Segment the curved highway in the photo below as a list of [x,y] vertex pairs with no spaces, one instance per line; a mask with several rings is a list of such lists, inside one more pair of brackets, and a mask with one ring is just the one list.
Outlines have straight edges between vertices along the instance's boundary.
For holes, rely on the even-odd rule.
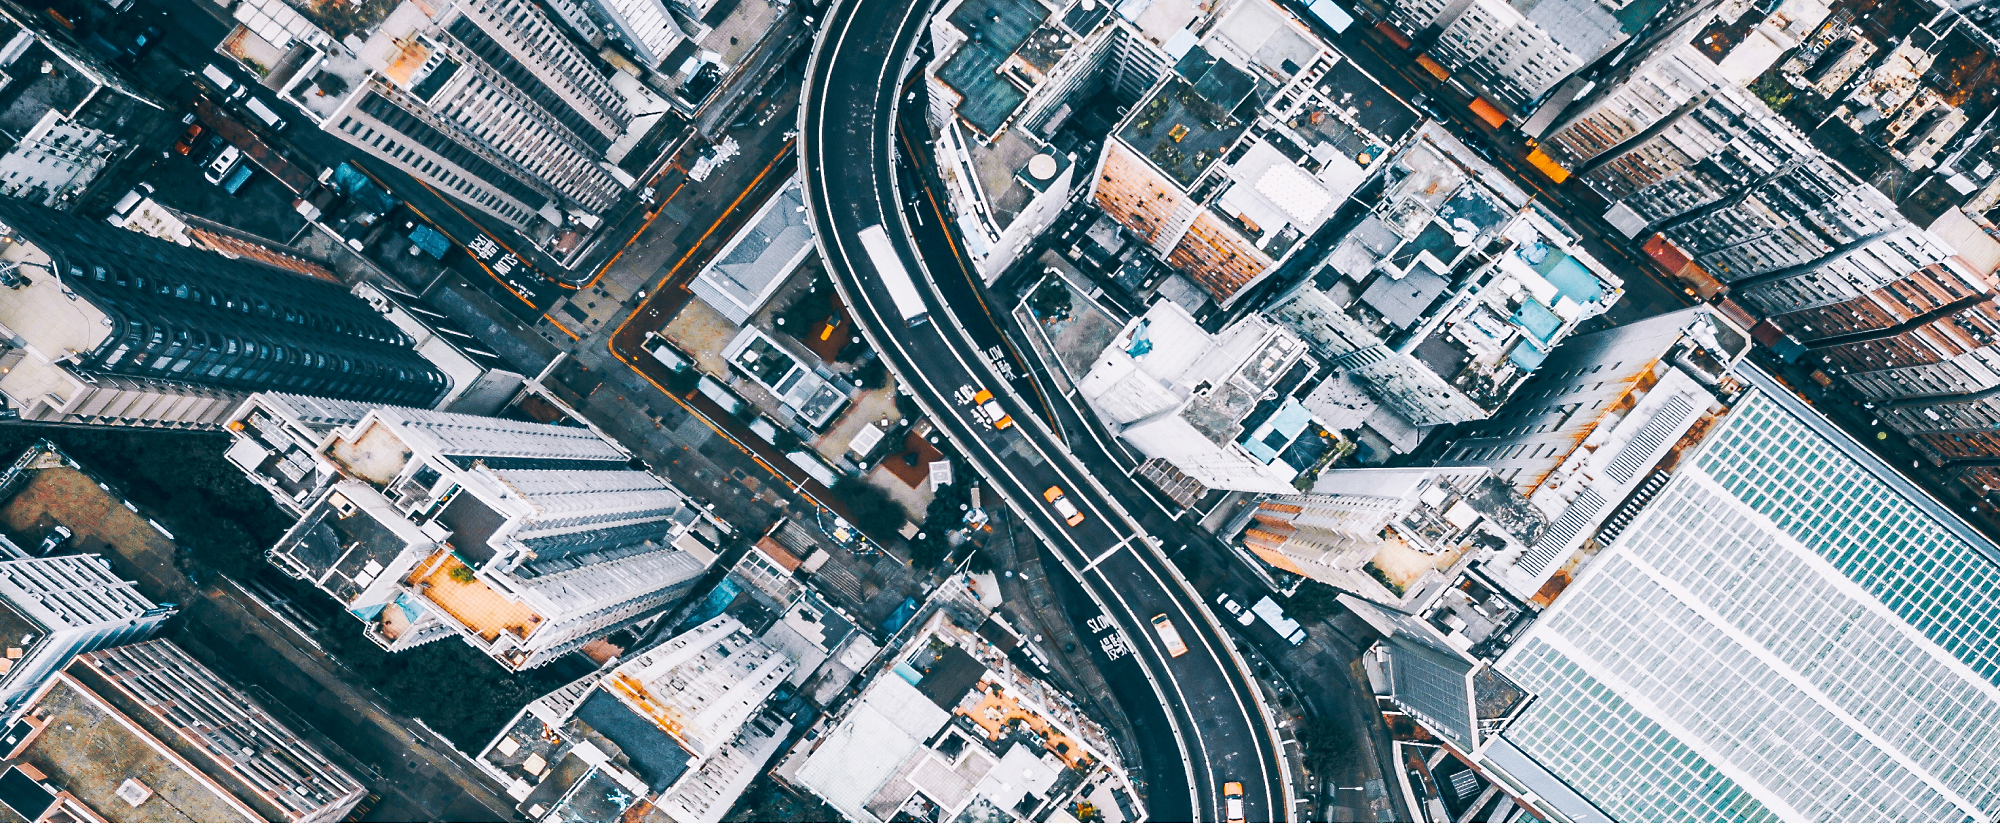
[[[799,143],[816,243],[841,297],[875,350],[970,463],[1040,536],[1102,613],[1083,636],[1099,643],[1115,695],[1138,729],[1149,816],[1155,820],[1222,820],[1224,784],[1241,782],[1248,821],[1288,819],[1290,789],[1268,715],[1235,652],[1197,596],[1120,505],[1098,485],[982,356],[925,274],[959,265],[950,251],[914,243],[899,184],[894,132],[900,87],[933,8],[931,0],[834,0],[815,42],[801,105]],[[906,269],[915,274],[930,319],[907,325],[857,236],[862,229],[882,225]],[[1018,425],[995,431],[954,397],[964,389],[992,389]],[[1085,519],[1071,527],[1043,499],[1050,488],[1059,488]],[[1175,656],[1152,624],[1158,615],[1172,624],[1188,650]],[[1135,671],[1132,678],[1116,677],[1120,667]]]

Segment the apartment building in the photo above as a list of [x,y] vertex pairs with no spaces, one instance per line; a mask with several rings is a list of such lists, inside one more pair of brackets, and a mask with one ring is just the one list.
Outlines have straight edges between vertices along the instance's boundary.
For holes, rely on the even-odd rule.
[[175,607],[156,604],[138,591],[135,583],[114,575],[104,557],[95,554],[32,558],[7,543],[8,557],[0,562],[0,634],[12,653],[0,661],[0,713],[10,714],[78,654],[148,639],[176,612]]
[[714,555],[693,529],[705,516],[673,486],[631,465],[631,455],[590,428],[392,407],[360,408],[293,397],[259,395],[245,403],[228,425],[236,439],[227,456],[302,518],[267,554],[280,570],[326,591],[363,622],[366,637],[394,652],[454,634],[513,670],[539,666],[667,607],[687,591]]
[[1164,461],[1205,488],[1272,493],[1293,492],[1292,482],[1307,466],[1286,462],[1288,449],[1316,424],[1293,393],[1320,368],[1302,340],[1286,328],[1260,315],[1250,315],[1211,336],[1184,309],[1170,300],[1158,300],[1144,315],[1131,321],[1104,349],[1078,384],[1078,392],[1111,431],[1149,459]]
[[[982,276],[990,283],[1011,266],[1071,200],[1076,188],[1077,158],[1056,149],[1047,141],[1100,92],[1127,105],[1135,103],[1170,64],[1161,25],[1142,27],[1139,15],[1117,14],[1109,3],[1045,5],[1039,0],[953,0],[932,17],[930,36],[935,57],[926,69],[934,149],[961,232]],[[1144,13],[1197,27],[1208,17],[1205,9],[1184,0],[1162,0]]]
[[0,780],[0,803],[26,821],[75,821],[333,822],[343,820],[369,792],[357,779],[255,701],[167,641],[157,640],[96,651],[80,656],[36,691],[0,738],[5,754]]
[[[630,809],[647,807],[675,822],[718,821],[787,737],[793,725],[765,704],[801,668],[793,653],[725,612],[630,656],[611,669],[587,677],[529,705],[482,752],[475,763],[503,784],[531,820],[576,820],[579,813],[596,816],[587,820],[613,820]],[[604,800],[598,786],[610,786],[618,802]]]
[[1440,127],[1431,123],[1386,163],[1390,180],[1378,204],[1338,238],[1319,271],[1279,300],[1269,312],[1310,343],[1331,368],[1351,374],[1377,400],[1413,426],[1424,427],[1482,419],[1493,412],[1579,324],[1606,311],[1623,293],[1623,282],[1581,247],[1579,237]]
[[1169,266],[1185,274],[1227,308],[1294,254],[1374,172],[1380,159],[1398,149],[1419,124],[1420,117],[1289,13],[1267,0],[1241,0],[1214,17],[1199,38],[1175,38],[1166,50],[1174,66],[1120,122],[1098,161],[1090,188],[1092,200]]
[[[817,737],[800,742],[771,773],[778,781],[815,794],[851,821],[889,821],[900,817],[1007,822],[1054,820],[1074,812],[1080,800],[1133,822],[1146,816],[1104,731],[1078,709],[1071,698],[1015,662],[1024,640],[995,615],[967,614],[935,603],[912,618],[915,630],[908,641],[891,652],[856,698],[848,702]],[[953,581],[951,596],[966,597],[962,582]]]
[[1424,51],[1420,59],[1430,71],[1464,85],[1478,95],[1474,111],[1494,125],[1530,123],[1534,112],[1553,97],[1558,108],[1569,101],[1557,89],[1581,69],[1598,61],[1660,21],[1672,20],[1683,4],[1639,5],[1591,0],[1564,0],[1533,2],[1495,0],[1395,0],[1388,5],[1387,22]]
[[[294,72],[266,80],[316,124],[358,148],[497,220],[521,230],[574,223],[588,224],[622,197],[633,181],[610,165],[621,159],[659,119],[637,117],[666,107],[635,79],[614,71],[578,46],[555,19],[529,0],[457,0],[447,3],[394,2],[349,15],[333,8],[268,1],[253,5],[285,31],[281,48],[298,47],[304,56]],[[642,19],[645,3],[617,7],[634,27],[631,41],[641,53],[673,35]]]
[[2000,579],[2000,549],[1757,368],[1740,364],[1717,383],[1711,406],[1656,459],[1627,463],[1634,476],[1657,478],[1616,501],[1620,517],[1590,528],[1589,549],[1545,561],[1561,570],[1555,577],[1513,577],[1534,555],[1476,565],[1428,603],[1393,611],[1348,599],[1389,638],[1372,656],[1377,693],[1437,735],[1442,749],[1545,820],[1992,818],[2000,811],[1991,728],[2000,723],[2000,609],[1992,582]]
[[0,393],[19,420],[50,423],[192,429],[216,428],[249,393],[276,389],[378,403],[430,405],[451,389],[449,379],[412,349],[412,339],[338,284],[242,258],[230,258],[11,199],[0,199],[0,286],[8,290],[0,306],[0,323],[11,339],[0,353]]

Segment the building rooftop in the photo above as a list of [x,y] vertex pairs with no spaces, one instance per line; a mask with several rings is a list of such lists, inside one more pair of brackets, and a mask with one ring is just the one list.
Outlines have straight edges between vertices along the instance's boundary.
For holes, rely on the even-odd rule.
[[341,485],[308,510],[270,551],[273,560],[305,580],[311,581],[334,596],[343,605],[352,603],[413,543],[429,544],[428,538],[396,528],[401,519],[387,520],[371,514],[371,509],[388,505],[367,486],[351,482]]
[[1154,89],[1120,130],[1117,137],[1153,163],[1186,190],[1237,140],[1257,113],[1254,78],[1196,48],[1176,64],[1176,74]]
[[[936,73],[938,78],[963,96],[956,109],[958,116],[983,136],[993,137],[1027,98],[1021,87],[1032,87],[1070,44],[1059,29],[1043,25],[1051,12],[1037,0],[965,0],[946,17],[951,24],[969,37]],[[1020,80],[1009,80],[1008,73],[1014,73]]]
[[[30,708],[47,723],[42,732],[7,764],[11,773],[25,764],[45,775],[44,783],[70,794],[99,814],[122,819],[137,817],[153,821],[215,822],[261,820],[261,813],[216,790],[203,774],[197,773],[152,735],[135,727],[104,698],[68,676],[59,676]],[[118,797],[118,788],[128,780],[137,781],[153,792],[137,807]],[[34,820],[46,810],[24,810],[17,807],[13,810],[25,820]],[[10,806],[35,795],[9,792],[5,798]],[[51,796],[36,801],[54,803]]]
[[764,305],[805,258],[814,252],[813,235],[805,214],[804,196],[800,180],[795,176],[767,200],[748,224],[738,231],[703,270],[689,287],[697,296],[735,323],[744,324]]
[[692,756],[675,738],[606,689],[592,689],[576,709],[575,718],[618,745],[633,772],[656,792],[667,790],[687,769]]
[[460,580],[471,568],[450,549],[440,548],[424,561],[419,563],[406,581],[426,601],[436,606],[490,644],[504,633],[525,640],[542,622],[542,617],[524,603],[507,597],[476,576],[469,581]]

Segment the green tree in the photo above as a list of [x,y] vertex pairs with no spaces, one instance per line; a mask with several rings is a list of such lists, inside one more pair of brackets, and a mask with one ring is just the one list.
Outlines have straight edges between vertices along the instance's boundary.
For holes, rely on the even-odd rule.
[[1332,587],[1315,580],[1304,580],[1287,600],[1284,610],[1294,619],[1304,622],[1318,621],[1328,619],[1339,613],[1341,608],[1337,599],[1339,592]]
[[861,479],[850,477],[841,477],[832,490],[833,495],[847,506],[849,520],[866,535],[878,541],[890,540],[908,519],[907,511],[885,491]]
[[1058,321],[1068,318],[1070,314],[1072,297],[1071,291],[1066,282],[1060,277],[1050,276],[1031,295],[1028,302],[1030,309],[1039,317],[1048,322]]
[[913,564],[921,568],[934,568],[950,555],[949,535],[963,525],[966,510],[960,508],[969,505],[970,497],[969,489],[961,482],[937,487],[921,525],[921,537],[911,542],[911,555]]

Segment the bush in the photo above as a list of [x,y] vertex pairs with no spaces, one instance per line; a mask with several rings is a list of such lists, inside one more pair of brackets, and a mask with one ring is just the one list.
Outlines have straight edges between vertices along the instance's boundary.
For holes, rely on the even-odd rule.
[[1326,620],[1337,614],[1341,608],[1337,600],[1339,592],[1332,587],[1318,581],[1309,579],[1302,582],[1286,602],[1285,611],[1296,620],[1306,622]]
[[835,485],[832,494],[846,505],[850,522],[868,536],[879,542],[890,540],[908,519],[907,511],[885,491],[858,478],[843,477]]
[[476,574],[470,567],[462,566],[453,567],[448,574],[451,579],[460,583],[470,584],[477,580]]
[[779,328],[796,339],[803,341],[816,332],[819,325],[833,316],[832,307],[833,287],[825,278],[815,273],[810,285],[795,296],[778,314],[776,319],[780,321]]
[[969,504],[969,490],[964,483],[955,483],[938,488],[926,511],[921,527],[923,537],[911,542],[912,563],[919,568],[933,568],[943,562],[950,554],[949,534],[962,526],[966,512],[961,507]]
[[1058,321],[1069,317],[1072,298],[1071,291],[1066,282],[1059,277],[1051,276],[1043,281],[1041,285],[1031,295],[1028,302],[1029,308],[1040,318],[1046,321]]
[[889,373],[887,368],[880,358],[874,358],[862,364],[853,371],[850,377],[857,385],[866,390],[879,390],[887,387],[888,383]]

